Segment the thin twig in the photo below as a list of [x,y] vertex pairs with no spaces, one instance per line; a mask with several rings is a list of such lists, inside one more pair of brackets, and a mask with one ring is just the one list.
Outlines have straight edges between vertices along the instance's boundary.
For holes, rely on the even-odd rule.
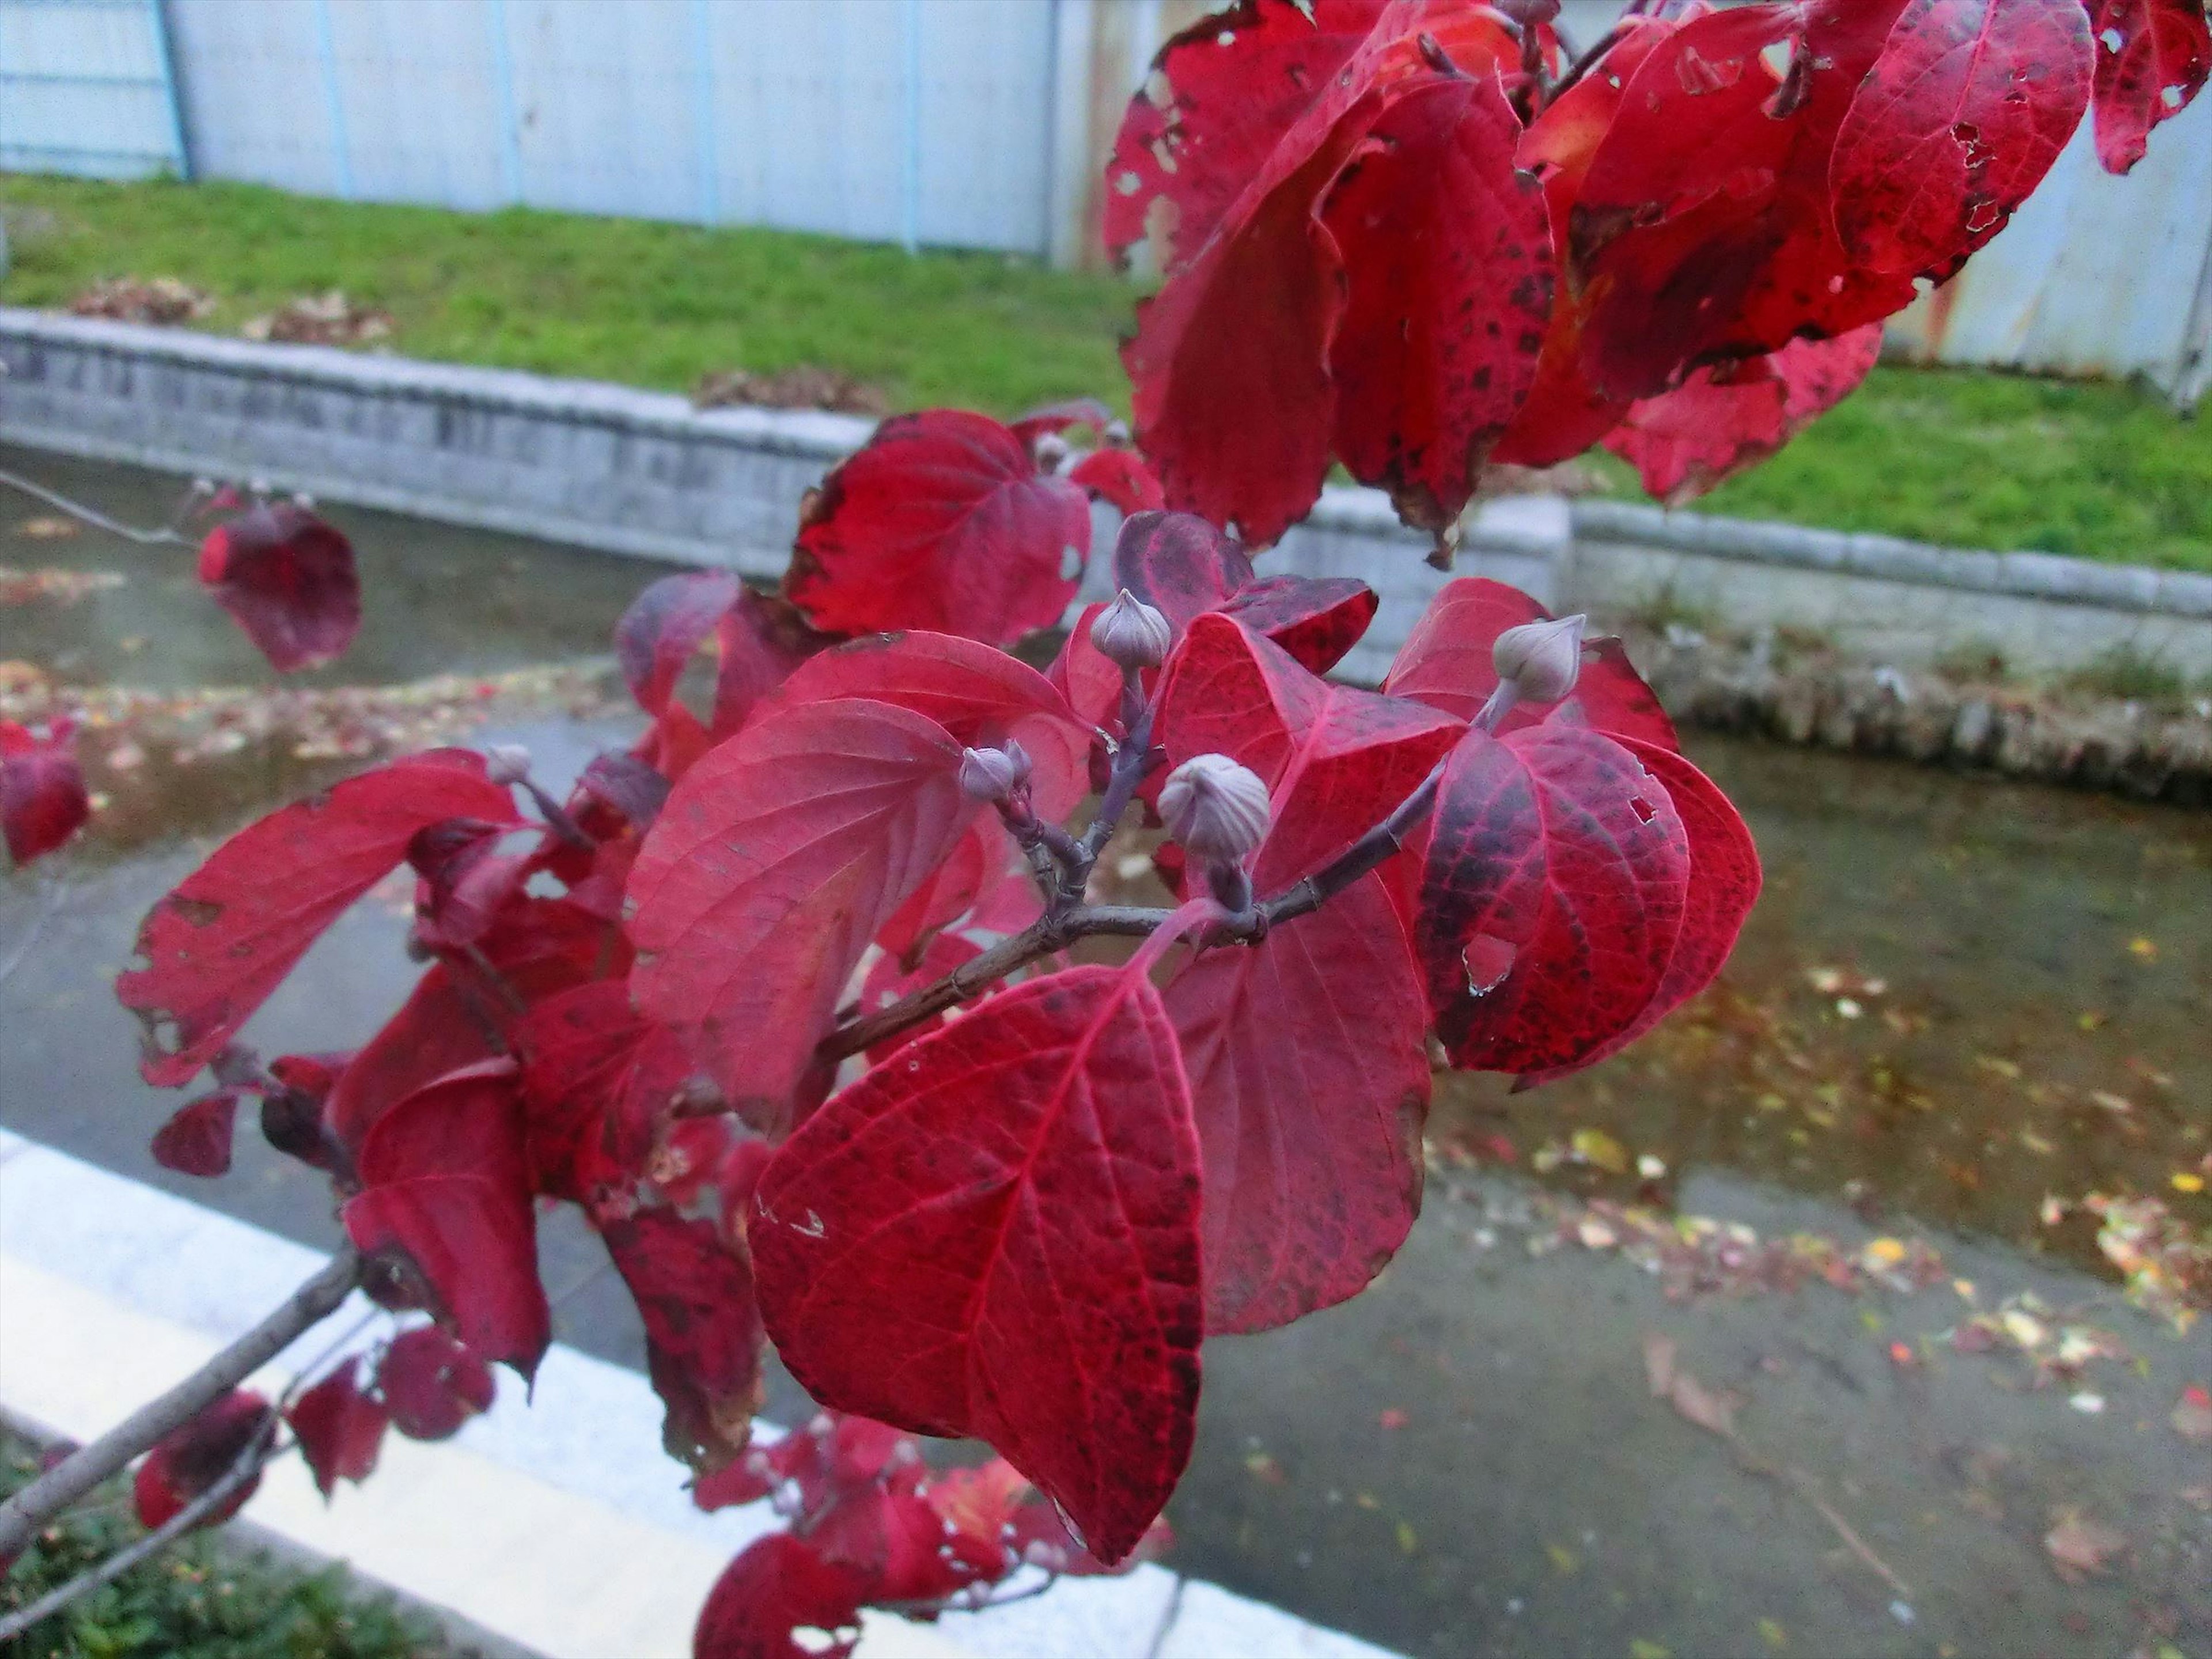
[[172,527],[145,529],[126,525],[12,472],[0,469],[0,485],[9,486],[83,523],[141,544],[185,544],[187,538]]
[[195,1372],[0,1504],[0,1559],[19,1553],[46,1522],[234,1388],[339,1306],[361,1279],[364,1264],[349,1244],[267,1317]]
[[1793,1466],[1785,1471],[1791,1482],[1829,1524],[1847,1548],[1893,1589],[1899,1599],[1910,1602],[1913,1598],[1911,1590],[1821,1494],[1811,1475]]
[[68,895],[66,875],[56,879],[21,936],[0,959],[0,985],[3,985],[20,968],[47,924],[60,909]]
[[266,1422],[222,1478],[161,1525],[35,1601],[0,1620],[0,1644],[5,1644],[80,1599],[159,1553],[212,1515],[242,1486],[257,1477],[281,1449],[271,1443],[279,1419],[272,1409]]
[[1167,1641],[1180,1615],[1188,1580],[1183,1575],[1176,1574],[1169,1601],[1163,1610],[1159,1622],[1146,1650],[1145,1659],[1159,1659]]

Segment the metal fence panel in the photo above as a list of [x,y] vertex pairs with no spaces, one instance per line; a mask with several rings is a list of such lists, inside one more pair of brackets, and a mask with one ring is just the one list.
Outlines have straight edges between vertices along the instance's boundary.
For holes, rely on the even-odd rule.
[[0,170],[46,171],[114,179],[186,171],[162,21],[156,0],[0,0]]

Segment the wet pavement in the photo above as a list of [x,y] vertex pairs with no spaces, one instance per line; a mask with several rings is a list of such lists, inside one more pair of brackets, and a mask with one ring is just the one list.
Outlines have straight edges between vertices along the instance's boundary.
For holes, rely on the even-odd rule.
[[[2129,1304],[2084,1195],[2152,1197],[2202,1240],[2212,1199],[2188,1189],[2212,1149],[2212,819],[1874,763],[1692,738],[1689,746],[1746,810],[1769,866],[1769,890],[1720,986],[1633,1051],[1580,1079],[1516,1097],[1492,1079],[1446,1081],[1431,1125],[1435,1175],[1414,1239],[1369,1294],[1280,1333],[1212,1343],[1197,1455],[1170,1511],[1180,1540],[1170,1564],[1413,1654],[2180,1654],[2212,1659],[2212,1442],[2185,1436],[2184,1389],[2212,1384],[2212,1332]],[[0,880],[0,1123],[311,1243],[335,1241],[327,1189],[242,1133],[232,1175],[204,1183],[153,1166],[145,1140],[176,1100],[137,1081],[133,1024],[111,998],[138,915],[232,825],[341,767],[268,746],[100,775],[118,834]],[[398,682],[459,665],[477,674],[603,651],[607,626],[650,567],[341,511],[362,549],[371,608],[359,647],[327,679]],[[126,582],[76,601],[0,606],[0,653],[74,681],[177,689],[267,679],[228,623],[192,592],[184,550],[134,550],[104,536],[25,536],[39,508],[0,501],[0,565],[116,570]],[[355,1046],[411,982],[397,896],[369,900],[335,927],[246,1033],[267,1052]],[[642,1358],[635,1313],[584,1229],[557,1218],[545,1229],[545,1273],[562,1340],[632,1365]],[[556,778],[635,729],[624,716],[512,697],[489,701],[480,737],[523,740]],[[166,483],[18,454],[0,458],[143,522],[167,514]],[[787,1419],[803,1404],[784,1384],[770,1406]],[[95,758],[130,734],[97,733]]]

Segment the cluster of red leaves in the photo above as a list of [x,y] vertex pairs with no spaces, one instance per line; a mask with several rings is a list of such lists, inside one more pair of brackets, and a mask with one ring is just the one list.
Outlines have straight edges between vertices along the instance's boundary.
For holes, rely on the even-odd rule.
[[[1626,16],[1583,60],[1566,69],[1550,30],[1470,0],[1245,0],[1170,40],[1125,119],[1109,172],[1106,239],[1117,250],[1162,235],[1164,283],[1126,350],[1139,435],[1170,502],[1270,542],[1312,505],[1332,458],[1393,495],[1407,521],[1444,532],[1491,459],[1542,466],[1572,458],[1628,422],[1622,447],[1662,496],[1678,497],[1767,454],[1863,376],[1871,344],[1846,342],[1910,302],[1922,280],[1945,281],[2000,228],[2049,169],[2095,93],[2101,155],[2116,171],[2133,165],[2152,126],[2184,106],[2205,80],[2208,51],[2203,0],[1803,0],[1717,9],[1696,3]],[[1796,341],[1837,342],[1832,352],[1788,351]]]

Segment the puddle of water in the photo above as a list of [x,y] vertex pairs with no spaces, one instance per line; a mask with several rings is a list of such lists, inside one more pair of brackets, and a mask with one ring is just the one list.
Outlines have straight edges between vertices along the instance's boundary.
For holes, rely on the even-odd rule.
[[[2042,1224],[2045,1193],[2157,1191],[2203,1224],[2203,1205],[2168,1184],[2212,1149],[2212,820],[1822,755],[1696,740],[1690,748],[1747,810],[1768,862],[1769,890],[1721,987],[1630,1053],[1580,1079],[1516,1097],[1492,1079],[1448,1081],[1432,1124],[1443,1167],[1407,1252],[1365,1297],[1278,1334],[1212,1343],[1198,1454],[1173,1507],[1178,1566],[1420,1656],[2160,1651],[2212,1656],[2212,1453],[2167,1425],[2183,1385],[2212,1381],[2212,1333],[2183,1338],[2124,1304],[2079,1219]],[[144,1141],[176,1099],[137,1083],[131,1025],[109,992],[138,917],[229,821],[319,778],[321,763],[240,757],[157,776],[121,845],[0,881],[0,1121],[37,1138],[313,1243],[333,1237],[327,1190],[243,1134],[233,1176],[205,1184],[155,1170]],[[348,514],[372,573],[362,644],[331,676],[405,678],[448,666],[446,628],[475,672],[603,649],[611,617],[653,572],[635,563]],[[1911,1296],[1828,1289],[1668,1300],[1662,1282],[1610,1251],[1529,1249],[1546,1225],[1529,1171],[1559,1190],[1653,1200],[1843,1248],[1937,1223],[1947,1279]],[[150,685],[248,681],[256,659],[179,571],[85,540],[7,542],[18,519],[0,519],[0,563],[126,568],[132,584],[37,622],[0,610],[0,653]],[[342,921],[246,1032],[268,1050],[351,1047],[398,1003],[412,978],[396,913],[370,902]],[[563,1340],[636,1364],[636,1318],[580,1226],[548,1231],[544,1267]],[[2023,1291],[2042,1297],[2051,1326],[2104,1332],[2128,1352],[2058,1379],[2011,1353],[1955,1353],[1947,1333]],[[1643,1352],[1655,1332],[1679,1344],[1680,1367],[1739,1401],[1731,1442],[1650,1393]],[[548,712],[479,734],[525,740],[556,779],[633,728]],[[2053,1572],[2043,1540],[2075,1508],[2127,1537],[2108,1574],[2067,1584]],[[28,458],[42,473],[125,515],[159,516],[161,489],[129,475]],[[786,1386],[770,1404],[787,1421],[803,1404]]]

